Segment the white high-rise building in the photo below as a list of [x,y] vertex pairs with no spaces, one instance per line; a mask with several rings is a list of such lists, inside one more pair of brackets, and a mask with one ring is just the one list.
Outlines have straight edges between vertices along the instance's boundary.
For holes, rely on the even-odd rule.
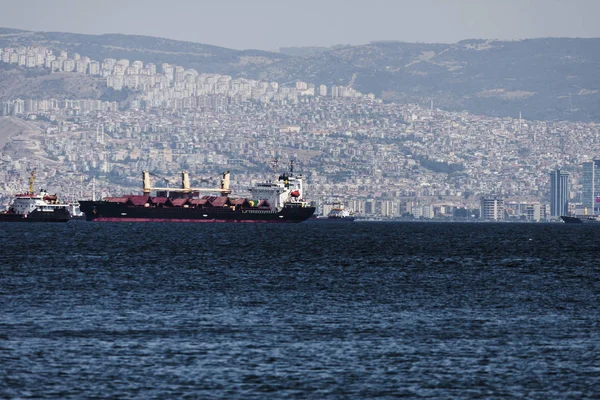
[[90,75],[99,75],[100,73],[100,63],[96,61],[91,61],[93,62],[90,62],[88,70]]
[[2,114],[0,115],[7,116],[8,116],[12,114],[13,106],[14,101],[4,101],[6,102],[2,102]]
[[75,69],[75,61],[70,59],[66,59],[68,60],[64,60],[63,65],[63,71],[68,72],[73,72]]
[[36,56],[34,55],[28,55],[26,58],[26,62],[25,66],[29,68],[32,68],[37,66],[36,60]]
[[168,64],[164,63],[160,66],[162,66],[162,69],[163,73],[167,78],[169,82],[172,82],[174,80],[174,76],[175,68]]
[[52,54],[50,54],[45,57],[45,68],[51,69],[52,67],[52,62],[57,58]]
[[480,205],[480,219],[488,221],[504,221],[504,200],[497,196],[490,196],[488,197],[482,197]]
[[127,59],[120,59],[116,64],[122,65],[125,69],[126,68],[130,65],[130,61]]
[[330,93],[332,98],[336,98],[339,97],[338,88],[337,86],[332,86],[330,90]]
[[75,61],[75,71],[79,73],[85,73],[87,69],[87,63],[81,59]]
[[119,63],[116,63],[113,70],[113,74],[116,75],[122,76],[126,73],[125,72],[126,67]]
[[174,80],[176,83],[185,81],[184,80],[185,74],[185,69],[181,66],[177,66],[175,67],[174,76]]
[[19,115],[24,114],[25,110],[25,104],[24,100],[20,99],[16,99],[14,102],[12,111],[13,115]]
[[51,61],[51,71],[55,72],[58,71],[62,71],[62,67],[63,61],[59,59],[58,59]]
[[101,66],[101,69],[111,71],[112,73],[115,63],[116,65],[116,59],[108,58],[109,59],[104,59]]
[[319,88],[319,95],[322,96],[326,96],[327,94],[327,89],[326,85],[320,85]]

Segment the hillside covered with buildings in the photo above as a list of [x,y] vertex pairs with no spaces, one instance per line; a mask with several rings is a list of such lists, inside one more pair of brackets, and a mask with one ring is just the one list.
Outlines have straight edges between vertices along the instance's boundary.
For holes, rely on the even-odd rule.
[[292,159],[307,178],[307,195],[320,203],[323,212],[327,204],[340,201],[363,216],[444,218],[472,215],[485,196],[501,198],[508,218],[541,220],[549,210],[549,173],[558,167],[571,174],[573,207],[580,201],[582,164],[595,158],[599,152],[599,124],[590,122],[540,121],[508,117],[500,118],[443,110],[433,106],[385,101],[373,93],[362,93],[352,85],[334,85],[296,80],[290,83],[203,72],[173,64],[111,58],[97,59],[81,54],[39,46],[18,46],[0,48],[0,77],[11,73],[26,82],[32,80],[56,82],[42,90],[23,91],[20,84],[10,94],[5,90],[0,112],[0,196],[5,204],[13,193],[25,189],[28,172],[35,167],[40,182],[74,200],[139,190],[142,170],[150,170],[156,178],[176,185],[178,172],[186,169],[199,184],[212,180],[225,170],[232,170],[232,189],[241,195],[251,183],[271,176],[274,158],[283,167]]

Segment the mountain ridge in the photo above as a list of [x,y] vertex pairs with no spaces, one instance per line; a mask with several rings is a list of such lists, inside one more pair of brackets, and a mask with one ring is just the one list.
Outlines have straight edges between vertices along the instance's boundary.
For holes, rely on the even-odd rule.
[[33,32],[0,28],[0,32],[10,31],[0,35],[0,47],[40,45],[77,53],[99,60],[106,58],[124,58],[159,64],[164,62],[194,69],[201,73],[217,73],[290,84],[298,80],[316,84],[347,86],[351,85],[360,92],[371,93],[387,101],[407,102],[428,105],[433,101],[434,107],[500,117],[524,115],[528,119],[600,121],[600,89],[596,71],[600,70],[600,38],[539,38],[507,41],[483,39],[468,39],[455,43],[414,43],[398,41],[376,41],[361,45],[343,45],[326,48],[315,46],[307,53],[292,47],[290,52],[272,52],[260,50],[235,50],[206,44],[140,35],[112,34],[95,35],[55,32]]

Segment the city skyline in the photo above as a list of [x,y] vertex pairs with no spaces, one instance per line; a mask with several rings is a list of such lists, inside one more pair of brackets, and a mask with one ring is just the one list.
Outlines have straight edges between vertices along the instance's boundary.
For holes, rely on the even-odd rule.
[[[2,114],[30,132],[42,132],[47,147],[45,160],[69,160],[58,175],[32,159],[17,156],[16,169],[46,171],[46,179],[57,175],[66,187],[56,191],[68,191],[75,179],[79,188],[86,173],[120,176],[121,183],[138,181],[129,163],[164,174],[170,171],[193,168],[196,174],[212,173],[214,166],[260,170],[266,153],[271,157],[285,156],[295,159],[304,153],[303,165],[314,172],[323,161],[335,162],[335,167],[322,175],[318,172],[310,177],[311,187],[321,200],[332,201],[345,197],[354,210],[376,215],[399,216],[408,212],[418,218],[446,217],[460,211],[481,196],[482,200],[500,194],[510,200],[480,205],[483,219],[498,220],[505,217],[538,221],[545,218],[547,208],[542,202],[548,185],[543,172],[558,161],[558,147],[575,177],[582,176],[578,166],[582,161],[584,166],[593,154],[582,154],[576,143],[596,141],[598,128],[593,124],[548,123],[516,119],[493,119],[378,101],[372,94],[364,95],[350,88],[321,85],[298,81],[291,87],[280,86],[277,82],[264,82],[222,75],[204,74],[175,65],[147,63],[122,59],[104,59],[100,62],[78,53],[56,52],[37,46],[0,49],[0,61],[28,68],[47,68],[56,73],[101,76],[108,86],[118,91],[126,87],[142,89],[143,95],[132,100],[129,107],[123,109],[115,102],[86,99],[18,99],[2,102]],[[573,135],[572,146],[565,146],[561,136],[543,139],[548,130]],[[526,145],[535,155],[514,163],[519,147]],[[466,174],[439,174],[443,165],[461,167]],[[110,191],[122,192],[120,185],[104,180],[101,185]],[[18,184],[18,174],[6,175],[8,188]],[[357,179],[352,183],[344,180],[344,169]],[[369,115],[386,116],[377,124]],[[269,118],[267,125],[262,117],[266,108]],[[322,154],[318,159],[308,155],[315,151]],[[263,141],[257,147],[245,144]],[[241,182],[252,178],[238,169],[245,177]],[[576,184],[581,189],[581,179],[575,178]],[[277,147],[270,138],[277,136]],[[363,163],[374,157],[379,161]],[[429,165],[421,170],[418,164]]]
[[358,45],[380,40],[451,43],[466,39],[485,39],[514,40],[539,37],[600,37],[600,27],[595,23],[594,16],[600,14],[600,2],[588,0],[564,1],[553,0],[508,1],[500,2],[464,0],[458,1],[426,0],[420,2],[375,0],[370,2],[332,0],[324,3],[311,0],[296,5],[270,0],[253,2],[233,1],[222,3],[183,1],[165,11],[164,3],[152,0],[143,1],[133,0],[122,2],[110,1],[98,4],[61,0],[50,3],[34,0],[26,4],[8,3],[3,5],[0,20],[0,27],[37,31],[56,31],[89,34],[119,33],[154,36],[195,42],[237,49],[276,50],[281,47],[308,46]]

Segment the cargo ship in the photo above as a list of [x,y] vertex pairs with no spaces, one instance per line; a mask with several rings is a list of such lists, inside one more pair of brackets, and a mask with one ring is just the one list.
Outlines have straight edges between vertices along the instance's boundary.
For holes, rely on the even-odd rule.
[[563,216],[559,217],[563,220],[564,223],[572,224],[593,223],[600,223],[600,216],[590,215],[586,215],[582,216]]
[[17,194],[7,210],[0,213],[0,222],[67,222],[71,217],[67,204],[60,203],[56,194],[50,194],[42,188],[38,194],[34,193],[33,187],[35,176],[35,171],[32,171],[29,180],[29,192],[21,194]]
[[[277,180],[259,183],[249,188],[251,198],[242,198],[230,197],[230,175],[229,171],[222,174],[220,188],[194,188],[190,186],[189,175],[183,171],[181,188],[164,188],[151,186],[149,172],[143,170],[143,193],[139,195],[130,195],[118,197],[108,197],[99,201],[87,200],[79,200],[80,209],[85,215],[87,221],[104,222],[237,222],[270,223],[301,222],[310,218],[315,212],[315,204],[305,201],[303,195],[303,175],[294,176],[292,163],[289,173],[282,173]],[[212,194],[200,196],[203,192],[212,192]]]

